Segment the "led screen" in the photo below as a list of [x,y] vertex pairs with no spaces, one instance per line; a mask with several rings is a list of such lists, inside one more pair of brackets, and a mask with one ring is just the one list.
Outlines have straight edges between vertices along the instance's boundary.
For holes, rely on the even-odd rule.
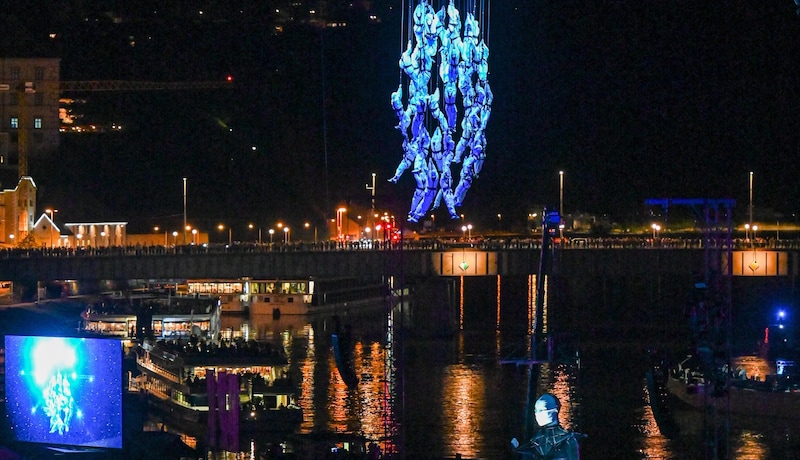
[[12,431],[17,441],[64,445],[111,448],[122,448],[122,350],[120,341],[108,339],[24,336],[5,336],[5,362],[7,411]]

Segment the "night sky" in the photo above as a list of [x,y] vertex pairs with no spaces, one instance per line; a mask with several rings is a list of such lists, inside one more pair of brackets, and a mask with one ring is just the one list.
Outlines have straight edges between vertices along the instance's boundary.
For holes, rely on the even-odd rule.
[[[490,1],[491,9],[484,35],[490,49],[489,68],[495,103],[487,130],[487,160],[459,212],[478,226],[493,226],[500,212],[508,226],[543,206],[559,204],[559,169],[565,172],[564,211],[607,214],[614,223],[644,219],[646,198],[735,198],[735,220],[746,221],[749,196],[749,172],[754,171],[754,211],[766,220],[793,220],[800,201],[799,173],[800,125],[796,113],[800,100],[800,19],[792,0],[728,1]],[[278,34],[256,17],[225,22],[193,22],[167,17],[156,22],[112,24],[107,21],[72,21],[69,9],[27,26],[33,37],[56,25],[64,33],[56,45],[62,58],[62,80],[215,80],[234,75],[235,88],[211,91],[94,93],[85,95],[87,119],[116,120],[126,127],[125,133],[64,137],[60,160],[29,165],[39,188],[39,204],[58,208],[66,221],[117,219],[147,228],[183,215],[182,177],[188,177],[188,218],[207,228],[220,222],[272,224],[280,219],[298,228],[304,220],[320,224],[334,215],[335,206],[347,202],[369,206],[371,173],[377,172],[377,204],[405,217],[415,183],[409,173],[396,185],[387,183],[401,157],[401,137],[388,99],[401,80],[397,63],[404,44],[399,1],[375,2],[375,11],[383,21],[374,25],[357,13],[346,28],[324,30],[297,26]],[[446,210],[439,209],[436,222],[447,222]]]

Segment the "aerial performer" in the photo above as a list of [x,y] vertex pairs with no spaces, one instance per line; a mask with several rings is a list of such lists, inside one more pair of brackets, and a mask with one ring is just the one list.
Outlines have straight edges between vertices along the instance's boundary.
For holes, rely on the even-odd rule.
[[550,393],[545,393],[536,400],[534,408],[534,413],[539,429],[527,444],[521,445],[517,439],[513,438],[511,442],[515,452],[526,458],[561,460],[580,460],[580,451],[578,439],[585,436],[568,430],[561,426],[558,416],[561,405],[557,397]]
[[[403,14],[404,22],[400,40],[401,48],[398,63],[401,82],[391,96],[391,106],[398,120],[396,127],[402,135],[402,158],[389,182],[397,183],[406,170],[411,169],[416,186],[408,214],[408,222],[418,222],[430,209],[437,209],[443,200],[451,219],[460,218],[456,207],[462,205],[468,191],[480,172],[486,156],[486,130],[491,111],[493,96],[489,83],[489,41],[488,32],[490,0],[407,0],[407,13]],[[455,184],[453,174],[458,174],[459,184]]]

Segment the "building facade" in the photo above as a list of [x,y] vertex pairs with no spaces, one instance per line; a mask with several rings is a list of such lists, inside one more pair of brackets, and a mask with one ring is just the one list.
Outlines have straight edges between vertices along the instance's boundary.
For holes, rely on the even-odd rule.
[[15,246],[31,232],[35,225],[36,195],[37,188],[32,178],[28,176],[21,177],[14,189],[1,189],[0,194],[0,246]]
[[[57,150],[59,143],[60,58],[0,58],[0,171],[5,172],[2,176],[8,182],[28,174],[27,167],[27,159],[40,158]],[[7,185],[1,183],[0,188]]]

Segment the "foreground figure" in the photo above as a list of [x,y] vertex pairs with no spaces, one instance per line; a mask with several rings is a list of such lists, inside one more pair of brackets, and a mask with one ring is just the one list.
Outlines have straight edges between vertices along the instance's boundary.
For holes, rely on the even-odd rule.
[[580,456],[578,439],[581,435],[564,429],[559,423],[558,414],[560,407],[560,402],[553,394],[545,393],[536,401],[534,411],[537,423],[540,428],[527,444],[521,446],[515,437],[511,442],[515,452],[526,458],[561,460],[578,460]]

